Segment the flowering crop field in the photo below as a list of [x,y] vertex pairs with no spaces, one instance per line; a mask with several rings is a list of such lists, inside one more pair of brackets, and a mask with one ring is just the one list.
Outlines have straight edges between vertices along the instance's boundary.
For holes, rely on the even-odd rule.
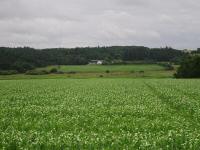
[[50,149],[54,150],[59,149],[171,149],[199,149],[200,145],[200,80],[153,79],[37,79],[33,80],[0,80],[0,149]]

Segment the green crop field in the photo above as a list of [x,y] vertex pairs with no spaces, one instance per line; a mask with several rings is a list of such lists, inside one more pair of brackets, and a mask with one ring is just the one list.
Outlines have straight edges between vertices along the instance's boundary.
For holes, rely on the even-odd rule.
[[59,149],[154,149],[182,149],[189,150],[199,149],[200,145],[200,80],[151,79],[100,79],[65,79],[3,80],[0,81],[0,149],[50,149],[54,150]]
[[81,65],[63,66],[51,66],[43,68],[39,68],[41,69],[50,70],[53,68],[57,68],[59,71],[68,72],[74,71],[77,72],[95,72],[104,72],[108,70],[111,72],[126,72],[143,71],[157,71],[164,70],[164,67],[154,64],[136,64],[132,65]]

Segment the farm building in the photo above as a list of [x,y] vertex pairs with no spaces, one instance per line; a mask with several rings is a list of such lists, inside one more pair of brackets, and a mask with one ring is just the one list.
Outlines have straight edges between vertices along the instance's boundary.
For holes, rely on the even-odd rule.
[[90,64],[94,64],[101,65],[103,64],[103,60],[92,60],[88,63]]

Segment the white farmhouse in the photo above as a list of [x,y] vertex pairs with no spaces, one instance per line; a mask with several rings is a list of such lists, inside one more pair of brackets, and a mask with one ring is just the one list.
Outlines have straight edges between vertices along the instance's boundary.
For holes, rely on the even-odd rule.
[[88,63],[90,64],[94,64],[101,65],[103,64],[103,60],[92,60]]

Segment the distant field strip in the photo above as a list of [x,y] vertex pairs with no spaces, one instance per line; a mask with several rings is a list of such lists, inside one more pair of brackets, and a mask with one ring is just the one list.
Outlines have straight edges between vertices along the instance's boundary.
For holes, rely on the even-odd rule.
[[6,80],[0,80],[0,149],[95,149],[167,149],[173,149],[198,150],[200,146],[200,80],[151,79],[102,79],[62,79]]
[[72,71],[81,72],[104,72],[108,70],[112,72],[123,72],[140,71],[155,71],[164,70],[164,67],[157,65],[147,64],[141,65],[143,64],[139,64],[137,65],[84,65],[80,66],[82,65],[63,66],[51,66],[41,69],[45,69],[50,70],[52,68],[56,68],[60,71],[68,72]]

